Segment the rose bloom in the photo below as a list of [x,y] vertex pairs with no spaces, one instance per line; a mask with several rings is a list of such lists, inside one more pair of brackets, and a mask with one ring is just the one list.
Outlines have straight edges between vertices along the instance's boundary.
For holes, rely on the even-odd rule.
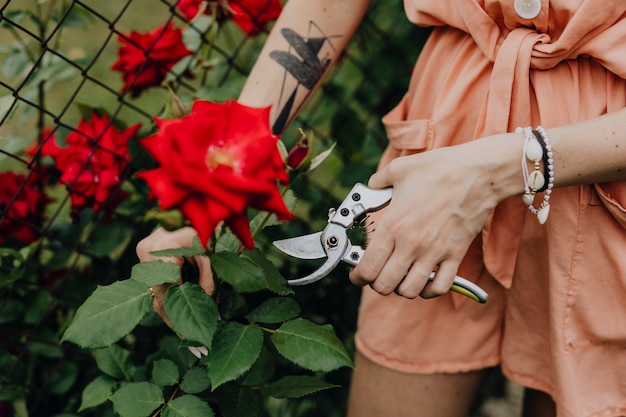
[[9,172],[0,173],[0,244],[4,244],[9,238],[13,237],[27,244],[31,243],[38,238],[38,230],[43,222],[43,213],[46,205],[50,200],[46,194],[39,189],[41,181],[32,174],[28,179],[25,175]]
[[113,64],[112,69],[121,72],[124,80],[123,92],[129,91],[132,97],[136,97],[143,91],[149,87],[160,85],[174,65],[184,57],[193,53],[184,46],[181,29],[173,28],[171,22],[164,26],[160,26],[152,32],[143,34],[133,31],[128,35],[119,35],[118,39],[120,43],[119,52],[119,59]]
[[[60,147],[56,144],[54,134],[41,147],[41,156],[49,156],[54,160],[56,168],[61,172],[60,180],[69,188],[71,198],[72,210],[74,214],[87,207],[91,206],[95,212],[99,212],[108,201],[109,208],[114,208],[125,195],[118,191],[121,184],[121,178],[129,163],[128,142],[135,136],[141,125],[137,124],[122,131],[117,130],[112,124],[107,115],[100,116],[93,111],[91,121],[81,120],[76,130],[70,133],[66,139],[67,147]],[[117,191],[115,197],[111,196]]]
[[[274,20],[279,16],[282,11],[282,6],[279,0],[221,0],[218,4],[223,12],[222,15],[229,15],[236,24],[248,35],[254,35],[260,32],[267,22]],[[197,15],[204,0],[179,0],[177,7],[187,20],[191,20]],[[210,14],[211,8],[206,5],[204,13]]]
[[247,248],[254,247],[246,211],[248,207],[275,213],[280,220],[293,219],[283,200],[277,185],[289,181],[277,144],[278,137],[272,134],[269,124],[269,108],[253,108],[231,101],[221,104],[196,100],[189,115],[179,119],[168,120],[156,119],[159,131],[151,137],[139,141],[160,164],[159,168],[138,173],[150,186],[152,196],[157,197],[163,210],[178,208],[197,231],[205,247],[216,228],[223,220]]

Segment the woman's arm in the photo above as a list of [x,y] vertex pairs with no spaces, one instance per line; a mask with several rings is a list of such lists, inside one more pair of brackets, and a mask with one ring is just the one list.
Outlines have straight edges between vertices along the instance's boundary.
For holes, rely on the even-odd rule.
[[[408,298],[437,296],[447,292],[469,245],[480,231],[494,207],[506,198],[523,194],[524,184],[521,166],[524,137],[522,133],[505,133],[455,146],[438,149],[397,159],[371,177],[369,185],[375,188],[394,186],[394,197],[376,227],[386,233],[374,233],[363,258],[350,274],[354,284],[369,285],[381,294],[388,294],[394,291]],[[570,125],[547,129],[554,152],[555,187],[626,180],[626,108],[606,115]],[[438,267],[438,271],[432,283],[426,286],[429,273]]]
[[340,56],[360,23],[369,6],[370,0],[289,0],[272,30],[255,64],[239,97],[239,102],[249,106],[259,107],[271,105],[271,120],[275,134],[282,132],[298,113],[319,86],[324,77]]

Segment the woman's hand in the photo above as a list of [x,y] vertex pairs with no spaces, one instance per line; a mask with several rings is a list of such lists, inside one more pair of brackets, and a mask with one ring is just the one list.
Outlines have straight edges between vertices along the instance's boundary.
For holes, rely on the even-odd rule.
[[[170,232],[160,228],[139,242],[136,248],[136,252],[140,262],[146,262],[158,260],[176,263],[180,268],[186,260],[199,268],[199,285],[208,295],[212,294],[214,288],[214,284],[210,261],[208,256],[200,255],[185,259],[181,257],[158,257],[151,254],[153,252],[168,249],[187,247],[193,247],[193,239],[197,234],[193,228],[185,227]],[[153,306],[155,310],[171,329],[171,324],[164,311],[164,300],[166,288],[163,286],[158,286],[151,289],[154,295],[153,300]]]
[[[450,289],[460,264],[471,243],[485,224],[491,211],[504,196],[500,179],[509,184],[509,177],[517,175],[511,169],[503,170],[502,162],[507,160],[492,147],[481,140],[463,145],[438,149],[396,159],[370,178],[369,186],[373,188],[393,187],[393,197],[389,205],[380,215],[362,260],[350,273],[351,282],[358,285],[369,285],[377,292],[384,295],[394,292],[407,298],[423,297],[430,298],[443,294]],[[428,284],[428,276],[433,271],[437,271],[433,281]],[[522,182],[522,177],[519,173],[517,179]]]

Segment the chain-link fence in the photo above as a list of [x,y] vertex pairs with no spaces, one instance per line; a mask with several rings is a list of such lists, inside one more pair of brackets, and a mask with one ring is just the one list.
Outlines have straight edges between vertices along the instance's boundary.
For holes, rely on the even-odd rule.
[[[136,261],[135,244],[159,223],[154,204],[148,201],[146,186],[132,176],[152,163],[135,141],[154,130],[154,116],[168,117],[195,98],[218,100],[235,98],[260,49],[276,13],[256,8],[260,2],[232,1],[210,2],[177,0],[3,0],[0,9],[0,272],[0,416],[74,416],[81,405],[81,392],[97,373],[92,355],[60,340],[78,307],[97,285],[103,285],[125,276]],[[319,170],[292,185],[302,202],[297,221],[285,227],[293,234],[321,228],[328,210],[356,180],[363,181],[372,173],[386,140],[378,119],[400,98],[426,33],[406,23],[400,1],[376,1],[339,65],[282,138],[289,147],[299,139],[299,128],[311,133],[322,148],[337,140],[337,149]],[[344,282],[330,280],[298,294],[308,316],[333,325],[350,348],[359,293]],[[341,415],[349,377],[347,371],[330,376],[344,387],[319,396],[292,409],[293,415]],[[159,343],[158,333],[136,333],[136,355],[140,355],[150,344]],[[80,415],[114,415],[111,406],[86,409]],[[298,264],[281,265],[285,274],[298,274]],[[406,44],[414,46],[408,55]]]

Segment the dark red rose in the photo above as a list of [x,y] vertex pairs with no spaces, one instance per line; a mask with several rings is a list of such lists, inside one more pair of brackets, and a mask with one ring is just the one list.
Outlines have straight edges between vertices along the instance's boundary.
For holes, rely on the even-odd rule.
[[11,236],[27,244],[31,243],[37,239],[39,229],[43,222],[43,215],[46,204],[51,200],[39,187],[41,181],[32,175],[29,177],[9,171],[0,174],[0,244],[5,243]]
[[[94,111],[91,121],[81,120],[76,130],[69,134],[66,139],[67,147],[60,147],[55,143],[54,136],[50,136],[41,149],[41,156],[51,156],[58,170],[62,173],[60,181],[67,186],[70,192],[72,207],[74,213],[91,206],[95,212],[99,212],[107,201],[110,208],[114,208],[123,196],[118,190],[121,184],[122,176],[128,165],[129,161],[128,144],[131,138],[135,136],[140,127],[140,123],[121,131],[117,130],[112,124],[107,115],[100,116]],[[109,201],[115,192],[118,198],[113,201]]]
[[181,29],[173,28],[171,21],[165,26],[161,26],[149,33],[142,34],[133,31],[128,35],[119,35],[118,39],[121,45],[119,49],[119,59],[113,64],[112,69],[121,72],[124,80],[123,92],[129,91],[134,98],[149,87],[161,85],[169,70],[184,57],[193,53],[184,46]]
[[[230,17],[246,34],[251,35],[257,34],[268,22],[276,19],[282,11],[282,6],[279,0],[222,0],[218,2],[218,14],[217,19],[222,21],[224,17]],[[211,8],[206,0],[179,0],[177,7],[187,20],[193,20],[200,11],[200,7],[204,7],[204,14],[210,14]]]
[[197,231],[202,242],[205,246],[218,225],[224,220],[247,248],[254,247],[246,211],[248,207],[276,213],[279,219],[293,219],[281,196],[277,182],[287,184],[288,178],[277,144],[278,137],[272,134],[269,123],[269,108],[253,108],[231,101],[221,104],[203,101],[195,101],[190,114],[179,119],[168,120],[156,119],[159,131],[149,138],[141,139],[141,143],[160,164],[159,168],[142,172],[138,176],[144,179],[150,187],[152,195],[158,199],[163,210],[178,208]]

